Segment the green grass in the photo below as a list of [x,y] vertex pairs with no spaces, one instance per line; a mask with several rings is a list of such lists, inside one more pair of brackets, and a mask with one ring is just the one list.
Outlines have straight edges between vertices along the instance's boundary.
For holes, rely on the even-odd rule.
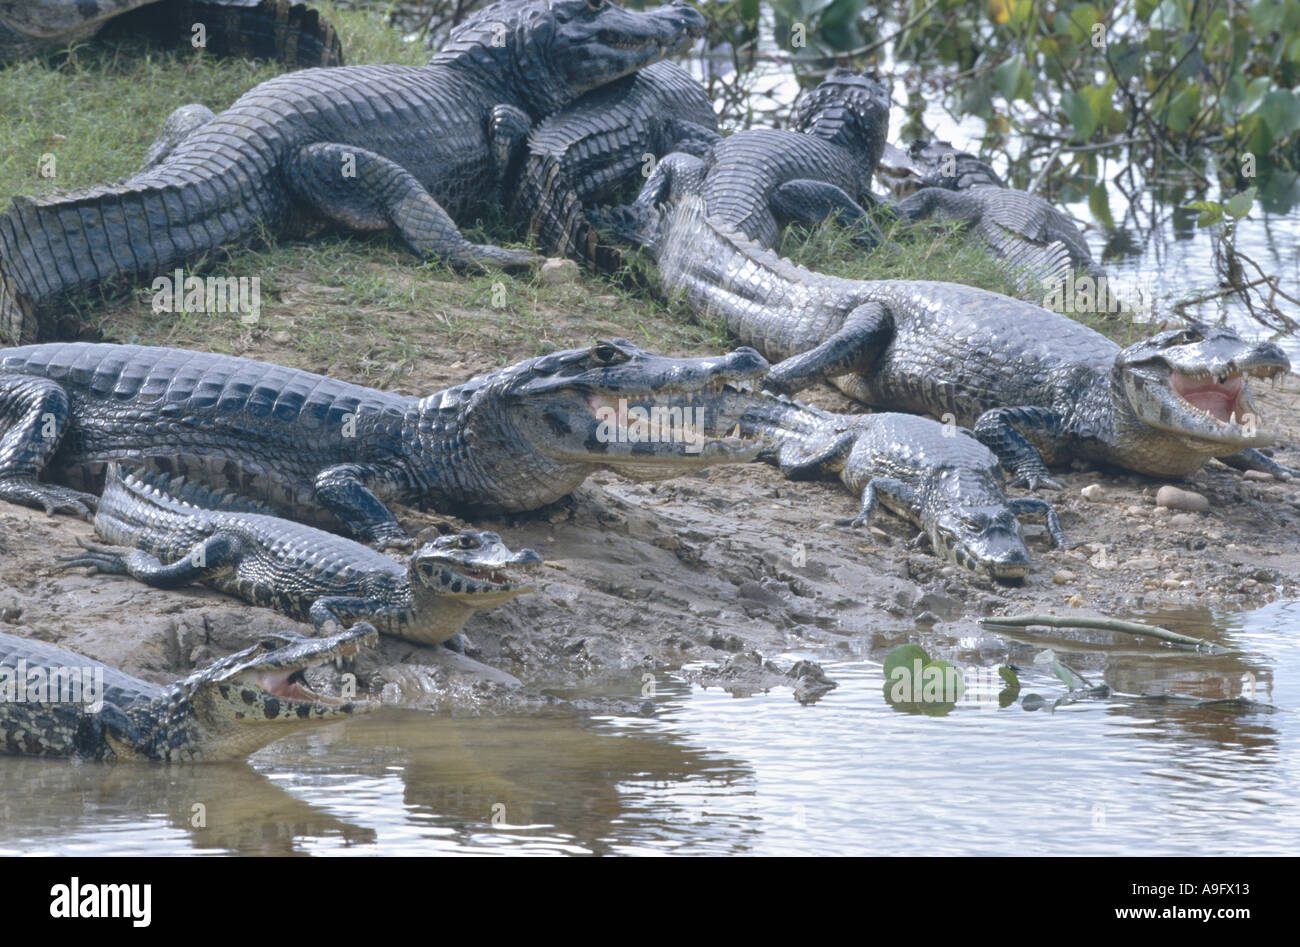
[[[629,272],[607,279],[584,274],[579,280],[550,286],[535,275],[459,274],[415,258],[394,236],[323,234],[308,240],[278,240],[267,234],[255,247],[218,251],[186,268],[186,273],[260,278],[262,313],[256,326],[244,325],[236,313],[153,313],[149,287],[124,287],[69,306],[102,338],[256,355],[381,384],[432,360],[453,365],[464,352],[467,362],[504,364],[540,352],[587,343],[597,337],[622,336],[652,350],[678,354],[725,350],[735,344],[720,323],[700,324],[679,306],[653,303],[645,264],[630,254]],[[171,110],[198,101],[218,112],[251,88],[281,71],[274,63],[219,59],[188,48],[169,48],[121,37],[84,43],[0,70],[0,208],[16,194],[38,194],[101,183],[133,173]],[[867,255],[852,246],[835,226],[788,234],[781,251],[814,268],[857,278],[949,279],[1006,292],[1010,281],[979,248],[949,225],[917,228],[906,242],[891,231],[883,247]],[[348,63],[423,64],[429,53],[382,23],[379,11],[342,10],[327,3],[319,6],[339,31]],[[465,228],[471,240],[509,245],[515,236],[500,221],[488,220]],[[54,155],[54,177],[39,175],[45,155]]]

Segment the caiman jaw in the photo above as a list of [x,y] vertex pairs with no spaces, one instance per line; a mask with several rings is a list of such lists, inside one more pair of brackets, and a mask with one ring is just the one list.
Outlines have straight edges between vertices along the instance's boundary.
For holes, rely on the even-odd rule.
[[440,598],[457,598],[472,606],[496,604],[535,589],[530,576],[541,568],[542,557],[529,547],[514,553],[507,548],[496,533],[467,530],[462,533],[440,537],[413,554],[414,580]]
[[376,630],[357,627],[323,640],[285,634],[286,646],[273,639],[226,659],[235,673],[203,684],[211,695],[210,708],[227,721],[239,724],[286,723],[343,719],[355,713],[372,710],[375,702],[353,699],[345,700],[315,693],[306,683],[305,670],[357,653],[363,645],[373,645],[378,638]]
[[718,381],[694,390],[673,389],[620,395],[588,393],[587,402],[594,418],[609,427],[608,434],[615,443],[647,442],[660,447],[671,445],[676,453],[683,451],[689,456],[730,457],[741,458],[759,449],[762,438],[742,434],[738,425],[721,437],[709,435],[717,426],[713,421],[718,411],[713,402],[722,392],[736,390],[730,382]]
[[[1266,446],[1276,440],[1275,432],[1263,429],[1247,383],[1247,378],[1272,379],[1285,374],[1286,369],[1276,365],[1265,365],[1244,372],[1235,368],[1215,373],[1208,371],[1194,373],[1170,368],[1166,376],[1167,385],[1160,385],[1146,372],[1134,372],[1132,380],[1125,381],[1130,401],[1141,417],[1153,426],[1182,437],[1186,440],[1224,444],[1239,449],[1254,446]],[[1144,404],[1150,405],[1154,401],[1154,409],[1142,410]]]

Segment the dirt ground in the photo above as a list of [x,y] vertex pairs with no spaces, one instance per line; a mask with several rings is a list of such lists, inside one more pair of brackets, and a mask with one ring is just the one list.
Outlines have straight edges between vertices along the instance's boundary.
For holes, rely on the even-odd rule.
[[[466,628],[468,656],[391,640],[359,659],[356,670],[363,684],[390,701],[458,714],[515,711],[642,713],[645,676],[691,664],[697,679],[716,681],[741,693],[785,683],[810,700],[825,688],[817,668],[797,667],[790,651],[825,660],[848,652],[848,639],[884,628],[953,640],[980,634],[980,616],[1040,612],[1120,615],[1195,604],[1247,610],[1278,597],[1300,597],[1300,484],[1251,480],[1216,463],[1181,485],[1209,498],[1208,513],[1171,513],[1154,505],[1160,481],[1110,471],[1072,470],[1063,474],[1064,490],[1043,493],[1055,504],[1074,548],[1051,549],[1040,526],[1025,526],[1035,565],[1023,584],[999,584],[951,566],[910,542],[916,530],[885,513],[866,531],[834,525],[854,512],[857,502],[835,483],[791,483],[761,464],[721,467],[671,481],[642,484],[599,473],[567,500],[539,513],[473,522],[501,533],[512,548],[532,546],[547,560],[535,593],[474,617]],[[154,681],[165,682],[291,622],[200,588],[161,592],[126,579],[60,571],[55,557],[76,551],[76,538],[93,539],[90,524],[0,503],[0,631],[48,640]],[[495,366],[486,357],[430,347],[418,367],[389,386],[407,393],[428,393]],[[1300,393],[1292,378],[1281,387],[1255,390],[1262,416],[1282,432],[1281,461],[1300,466]],[[268,334],[249,338],[242,354],[350,378],[346,366],[312,364]],[[461,521],[398,507],[398,517],[414,533]],[[848,401],[825,388],[807,398],[827,408],[848,409]],[[321,687],[340,680],[337,669],[324,669],[312,678]],[[1104,488],[1101,499],[1085,500],[1080,490],[1094,483]]]

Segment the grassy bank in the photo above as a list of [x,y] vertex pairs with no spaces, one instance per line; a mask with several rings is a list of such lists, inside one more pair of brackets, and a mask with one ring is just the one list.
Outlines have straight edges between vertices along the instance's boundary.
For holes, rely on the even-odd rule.
[[[328,233],[303,241],[267,239],[254,248],[218,253],[186,269],[188,273],[259,278],[262,310],[256,325],[244,325],[236,313],[153,313],[153,292],[145,286],[84,303],[86,321],[105,339],[195,347],[234,353],[248,352],[384,384],[432,350],[466,352],[470,363],[498,363],[604,336],[622,335],[649,349],[676,353],[717,351],[733,344],[719,325],[700,326],[683,311],[662,307],[620,281],[592,276],[552,285],[535,276],[467,275],[415,259],[394,237]],[[169,113],[182,104],[198,101],[217,111],[280,70],[275,64],[217,59],[187,48],[173,49],[121,38],[91,42],[0,70],[0,207],[16,194],[39,194],[121,178],[133,172]],[[936,225],[906,242],[891,238],[871,256],[852,249],[835,228],[789,236],[781,250],[807,265],[861,278],[945,279],[1007,291],[1010,283],[979,248],[950,227]],[[337,9],[321,7],[340,31],[349,63],[423,63],[428,53],[382,23],[379,14]],[[498,223],[481,221],[467,228],[474,240],[510,243],[514,235]],[[53,155],[53,177],[39,171]]]

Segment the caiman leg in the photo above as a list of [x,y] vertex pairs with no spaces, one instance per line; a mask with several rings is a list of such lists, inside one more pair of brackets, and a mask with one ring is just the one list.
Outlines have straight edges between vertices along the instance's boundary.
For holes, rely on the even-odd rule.
[[65,512],[89,518],[98,501],[96,497],[60,486],[37,482],[42,470],[56,451],[69,423],[70,407],[67,392],[55,381],[26,375],[0,374],[0,499],[44,509],[46,513]]
[[1019,429],[1029,429],[1053,439],[1061,437],[1061,417],[1055,412],[1036,405],[993,409],[984,413],[977,421],[973,429],[974,436],[995,454],[1004,468],[1012,474],[1014,485],[1025,485],[1033,491],[1041,487],[1060,489],[1062,485],[1050,476],[1041,455]]
[[700,158],[705,158],[709,150],[723,138],[718,132],[688,120],[673,118],[666,123],[664,131],[664,140],[669,143],[667,150],[684,153]]
[[863,370],[878,356],[879,350],[892,335],[893,323],[884,306],[876,302],[869,302],[851,310],[840,329],[813,349],[786,359],[773,367],[762,383],[765,389],[789,395],[825,379]]
[[824,181],[798,179],[781,184],[772,194],[771,207],[783,223],[796,222],[815,227],[835,216],[840,225],[853,231],[854,243],[866,249],[871,249],[880,244],[883,238],[865,209],[841,188]]
[[643,212],[648,211],[669,198],[673,190],[674,182],[680,179],[685,184],[701,181],[706,173],[706,163],[693,155],[677,152],[665,157],[655,165],[632,206]]
[[495,178],[498,189],[503,191],[508,181],[516,176],[515,170],[522,159],[527,138],[531,128],[531,121],[526,113],[514,106],[499,104],[493,108],[489,124],[489,137]]
[[[394,630],[405,616],[397,610],[386,606],[377,606],[373,600],[352,596],[332,596],[316,599],[309,611],[310,620],[319,634],[335,634],[339,631],[360,626],[370,628],[377,624],[389,631]],[[339,625],[338,629],[325,630],[328,625]]]
[[286,164],[283,181],[295,197],[327,219],[356,230],[383,230],[393,226],[407,244],[422,256],[439,258],[454,266],[494,266],[506,269],[528,267],[540,261],[533,253],[471,243],[460,232],[453,220],[411,173],[382,155],[361,148],[335,143],[318,143],[301,148]]
[[853,527],[861,527],[867,525],[871,517],[879,507],[882,495],[892,498],[899,507],[913,508],[917,503],[915,491],[910,485],[894,478],[873,478],[863,490],[860,513],[848,523]]
[[1234,468],[1244,470],[1255,470],[1269,473],[1279,480],[1290,480],[1300,476],[1300,470],[1278,463],[1258,450],[1251,448],[1234,454],[1217,458],[1223,463]]
[[149,148],[146,158],[139,170],[143,171],[160,164],[183,141],[199,128],[216,116],[211,110],[201,104],[191,103],[177,108],[168,116],[158,136]]
[[154,588],[172,589],[182,587],[217,574],[233,565],[238,559],[241,552],[238,538],[228,533],[217,533],[194,545],[184,558],[165,566],[153,554],[140,550],[124,553],[114,548],[95,545],[78,540],[84,552],[60,558],[63,568],[86,567],[103,574],[116,575],[127,575]]
[[316,498],[355,536],[363,541],[380,548],[413,549],[416,541],[404,531],[391,512],[367,484],[378,484],[392,481],[392,470],[355,464],[343,464],[321,470],[315,480]]
[[1036,521],[1040,518],[1043,520],[1055,546],[1059,548],[1069,548],[1072,544],[1067,538],[1061,526],[1058,515],[1048,502],[1039,498],[1008,498],[1008,508],[1019,518]]

